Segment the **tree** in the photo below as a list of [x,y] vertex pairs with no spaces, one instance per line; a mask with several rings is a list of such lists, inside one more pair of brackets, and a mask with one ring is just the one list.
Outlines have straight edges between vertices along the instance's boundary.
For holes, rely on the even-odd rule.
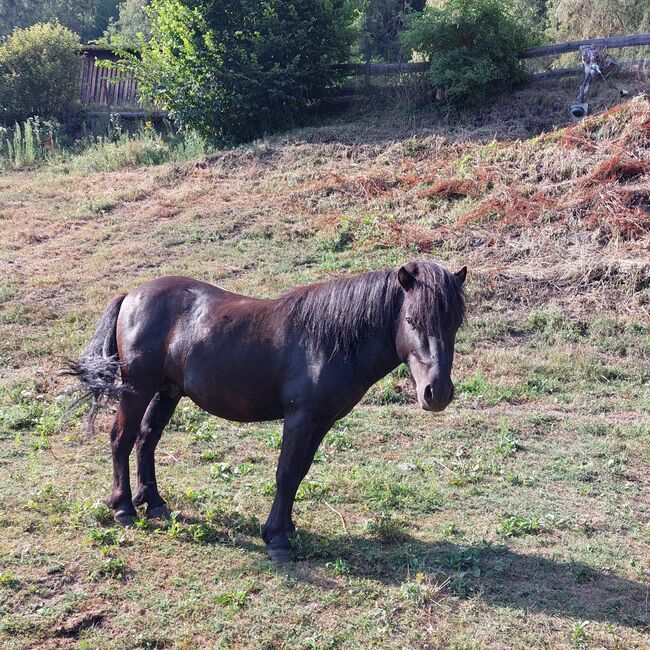
[[58,22],[72,31],[78,34],[84,43],[101,36],[107,27],[110,19],[116,17],[118,0],[0,0],[0,35],[10,34],[14,28],[25,28],[37,23]]
[[0,123],[7,124],[33,116],[52,117],[62,120],[66,118],[73,107],[79,100],[80,73],[83,61],[80,51],[79,37],[59,24],[37,24],[25,29],[17,29],[0,44]]
[[223,143],[241,142],[290,125],[326,97],[334,81],[330,65],[346,58],[352,38],[352,4],[347,0],[216,0],[153,0],[149,12],[152,23],[152,37],[139,62],[134,56],[130,60],[144,92],[157,104],[165,107],[178,122],[199,131],[204,136]]
[[125,0],[118,6],[118,16],[117,20],[111,22],[104,36],[104,38],[110,42],[116,42],[127,45],[137,45],[149,40],[151,36],[151,22],[147,13],[147,9],[149,5],[148,0]]
[[647,1],[643,2],[636,0],[548,0],[549,32],[553,39],[585,39],[631,33],[640,33],[650,30],[650,6]]
[[368,0],[363,10],[361,24],[361,49],[364,60],[379,58],[385,61],[398,61],[401,57],[401,46],[399,38],[399,34],[403,28],[405,15],[413,11],[421,12],[426,4],[425,0]]

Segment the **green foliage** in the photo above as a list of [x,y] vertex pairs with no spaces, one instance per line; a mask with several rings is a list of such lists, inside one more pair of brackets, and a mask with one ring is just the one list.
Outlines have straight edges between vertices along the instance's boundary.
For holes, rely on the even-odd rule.
[[15,28],[26,28],[40,22],[46,22],[59,23],[79,35],[83,42],[87,42],[100,36],[107,26],[111,18],[116,17],[118,0],[0,0],[0,35],[8,34]]
[[149,4],[148,0],[125,0],[118,6],[118,16],[117,20],[111,22],[104,35],[104,39],[110,42],[116,42],[121,44],[134,45],[138,45],[149,40],[151,36],[151,25],[150,20],[146,12],[146,8]]
[[89,531],[88,535],[84,541],[85,541],[99,547],[119,546],[124,542],[125,538],[123,531],[116,528],[109,529],[93,529]]
[[506,538],[523,536],[529,534],[534,534],[538,532],[540,528],[540,521],[538,517],[511,516],[509,517],[498,525],[497,530],[499,535]]
[[295,2],[272,0],[262,3],[252,0],[211,1],[198,3],[188,0],[153,0],[149,13],[152,23],[152,38],[140,61],[132,56],[125,65],[134,69],[144,94],[163,107],[184,127],[192,127],[204,136],[220,143],[232,144],[249,140],[270,131],[289,126],[303,116],[309,107],[316,105],[326,97],[335,80],[329,64],[346,58],[351,39],[351,3],[347,0],[302,0]]
[[82,59],[79,49],[80,44],[78,36],[58,24],[39,23],[27,29],[17,29],[0,44],[0,124],[10,124],[36,115],[59,119],[67,118],[79,99],[79,88]]
[[362,33],[361,50],[364,60],[380,59],[386,61],[400,61],[401,49],[399,38],[399,33],[403,27],[405,15],[414,10],[421,11],[425,5],[425,0],[369,0],[364,6],[361,19],[361,29]]
[[118,580],[123,578],[126,567],[125,561],[121,558],[112,556],[110,547],[106,546],[101,547],[102,558],[97,564],[96,568],[89,573],[92,580],[98,580],[106,578],[112,578]]
[[0,587],[5,587],[11,589],[17,588],[20,584],[20,582],[13,573],[4,572],[0,574]]
[[537,40],[529,15],[509,0],[449,0],[439,7],[427,7],[422,14],[415,14],[407,17],[401,39],[406,50],[430,61],[429,78],[433,87],[443,89],[446,97],[450,102],[461,105],[475,105],[483,103],[492,95],[506,91],[524,78],[524,68],[517,55],[521,51],[534,44]]
[[[142,129],[133,134],[122,132],[115,134],[111,139],[103,137],[93,138],[82,144],[82,151],[71,157],[68,164],[73,169],[84,172],[105,171],[146,166],[153,166],[171,162],[181,162],[198,157],[208,150],[202,138],[193,131],[185,131],[178,133],[159,133],[147,122]],[[214,423],[207,420],[201,414],[201,426],[187,429],[195,434],[197,440],[210,434],[214,427]]]
[[217,602],[222,605],[231,609],[237,610],[245,607],[249,599],[248,593],[244,590],[240,590],[221,594],[217,597]]
[[[38,116],[26,120],[21,124],[15,123],[12,128],[0,127],[0,169],[31,167],[50,163],[60,165],[66,171],[72,170],[87,173],[157,165],[173,162],[178,163],[198,158],[210,151],[203,139],[194,131],[177,131],[170,129],[155,130],[148,121],[138,131],[130,133],[114,127],[109,135],[95,136],[90,134],[72,143],[66,142],[65,136],[61,136],[61,125],[54,120],[42,121]],[[213,441],[214,423],[201,414],[196,423],[189,423],[186,429],[194,434],[196,440]],[[107,207],[100,204],[92,208],[99,213]]]
[[650,30],[650,5],[646,2],[640,2],[636,0],[549,0],[546,2],[548,13],[548,32],[552,42],[573,39],[585,39],[632,33],[643,33]]
[[36,116],[27,119],[21,124],[16,122],[12,128],[0,127],[0,168],[19,168],[25,166],[32,166],[38,163],[54,160],[60,152],[59,135],[60,125],[54,121],[42,121]]

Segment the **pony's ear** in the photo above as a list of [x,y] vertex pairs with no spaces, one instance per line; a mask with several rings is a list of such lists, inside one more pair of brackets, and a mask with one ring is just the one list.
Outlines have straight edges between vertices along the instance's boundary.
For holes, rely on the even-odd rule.
[[454,274],[462,286],[463,283],[464,284],[467,274],[467,267],[463,266],[461,269]]
[[417,266],[412,272],[408,270],[404,265],[398,271],[398,279],[400,284],[406,292],[412,288],[416,281],[415,277],[417,274]]

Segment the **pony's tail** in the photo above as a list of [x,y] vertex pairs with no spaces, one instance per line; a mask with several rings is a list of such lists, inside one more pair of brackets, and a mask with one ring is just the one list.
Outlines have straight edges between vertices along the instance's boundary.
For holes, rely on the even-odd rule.
[[121,306],[126,294],[114,298],[108,303],[101,316],[89,345],[79,360],[69,362],[63,374],[76,377],[82,385],[85,391],[81,399],[92,398],[92,406],[87,418],[87,429],[91,434],[94,430],[94,421],[100,407],[102,399],[110,400],[119,399],[126,388],[122,383],[117,383],[120,366],[120,362],[117,349],[116,332],[116,324]]

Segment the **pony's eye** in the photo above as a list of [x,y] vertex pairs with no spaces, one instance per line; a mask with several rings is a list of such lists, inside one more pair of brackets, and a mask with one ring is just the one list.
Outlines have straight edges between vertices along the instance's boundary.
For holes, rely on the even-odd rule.
[[412,327],[415,328],[415,326],[416,328],[414,320],[410,317],[409,316],[405,317],[406,322]]

